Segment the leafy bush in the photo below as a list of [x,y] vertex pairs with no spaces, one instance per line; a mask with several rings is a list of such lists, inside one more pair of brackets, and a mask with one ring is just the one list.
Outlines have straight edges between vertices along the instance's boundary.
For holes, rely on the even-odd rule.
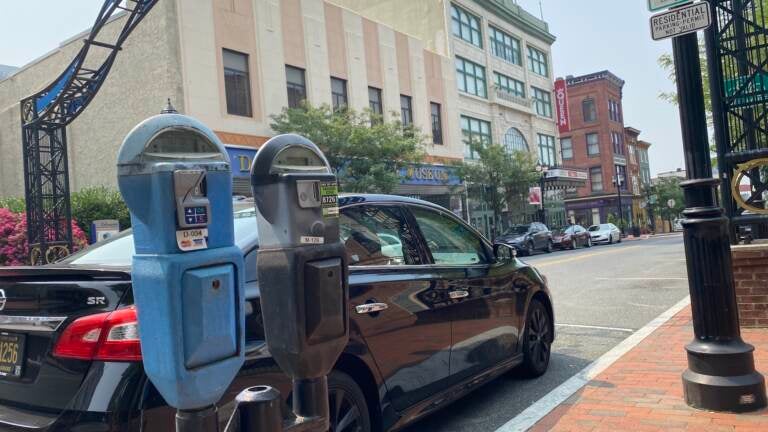
[[126,205],[118,191],[101,186],[95,187],[85,188],[71,195],[71,207],[73,219],[76,219],[81,229],[90,237],[90,226],[93,220],[108,219],[115,219],[119,221],[121,230],[130,227],[130,215]]
[[25,211],[25,199],[18,197],[10,197],[8,198],[0,198],[0,208],[4,208],[16,213],[20,213]]
[[[29,264],[27,233],[26,214],[12,211],[7,208],[0,208],[0,266],[4,266],[25,265]],[[72,225],[74,247],[72,253],[85,247],[88,243],[86,235],[77,225],[73,220]]]

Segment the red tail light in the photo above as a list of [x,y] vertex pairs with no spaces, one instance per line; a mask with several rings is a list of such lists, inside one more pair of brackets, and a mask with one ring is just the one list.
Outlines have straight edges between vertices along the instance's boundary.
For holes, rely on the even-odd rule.
[[135,307],[131,307],[111,312],[92,315],[79,318],[66,327],[55,346],[53,353],[55,357],[87,360],[118,361],[142,361],[138,330],[138,321]]

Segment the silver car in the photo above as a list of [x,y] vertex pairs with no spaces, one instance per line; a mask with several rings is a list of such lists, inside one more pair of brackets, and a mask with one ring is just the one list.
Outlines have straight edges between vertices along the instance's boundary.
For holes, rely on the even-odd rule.
[[604,223],[606,224],[593,225],[588,228],[591,237],[592,243],[606,243],[611,244],[615,242],[620,243],[621,241],[621,233],[618,227],[611,223]]

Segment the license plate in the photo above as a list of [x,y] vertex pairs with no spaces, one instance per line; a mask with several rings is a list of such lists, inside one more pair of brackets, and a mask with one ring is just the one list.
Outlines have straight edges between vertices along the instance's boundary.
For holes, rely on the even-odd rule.
[[25,335],[1,332],[0,335],[0,376],[9,377],[20,377],[22,373],[22,368],[24,361]]

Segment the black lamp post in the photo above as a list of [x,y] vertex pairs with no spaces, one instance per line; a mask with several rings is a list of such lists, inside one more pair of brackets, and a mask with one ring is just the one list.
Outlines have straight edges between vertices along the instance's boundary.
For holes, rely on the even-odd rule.
[[687,178],[681,185],[684,190],[686,208],[683,212],[683,228],[693,323],[694,340],[686,346],[688,366],[682,377],[686,402],[692,407],[709,410],[739,412],[753,411],[766,406],[766,390],[763,376],[754,369],[754,347],[742,342],[734,284],[728,222],[716,200],[716,188],[719,182],[712,174],[697,35],[691,33],[673,38],[673,49]]
[[546,177],[549,167],[538,162],[536,166],[536,170],[540,175],[539,180],[539,184],[541,195],[540,202],[541,200],[541,206],[539,216],[539,222],[546,225],[545,195],[545,183]]
[[615,169],[614,185],[615,183],[617,190],[618,206],[617,204],[619,214],[620,224],[620,229],[622,234],[624,234],[624,217],[622,201],[622,186],[624,183],[624,179],[621,175],[618,169],[618,164]]

